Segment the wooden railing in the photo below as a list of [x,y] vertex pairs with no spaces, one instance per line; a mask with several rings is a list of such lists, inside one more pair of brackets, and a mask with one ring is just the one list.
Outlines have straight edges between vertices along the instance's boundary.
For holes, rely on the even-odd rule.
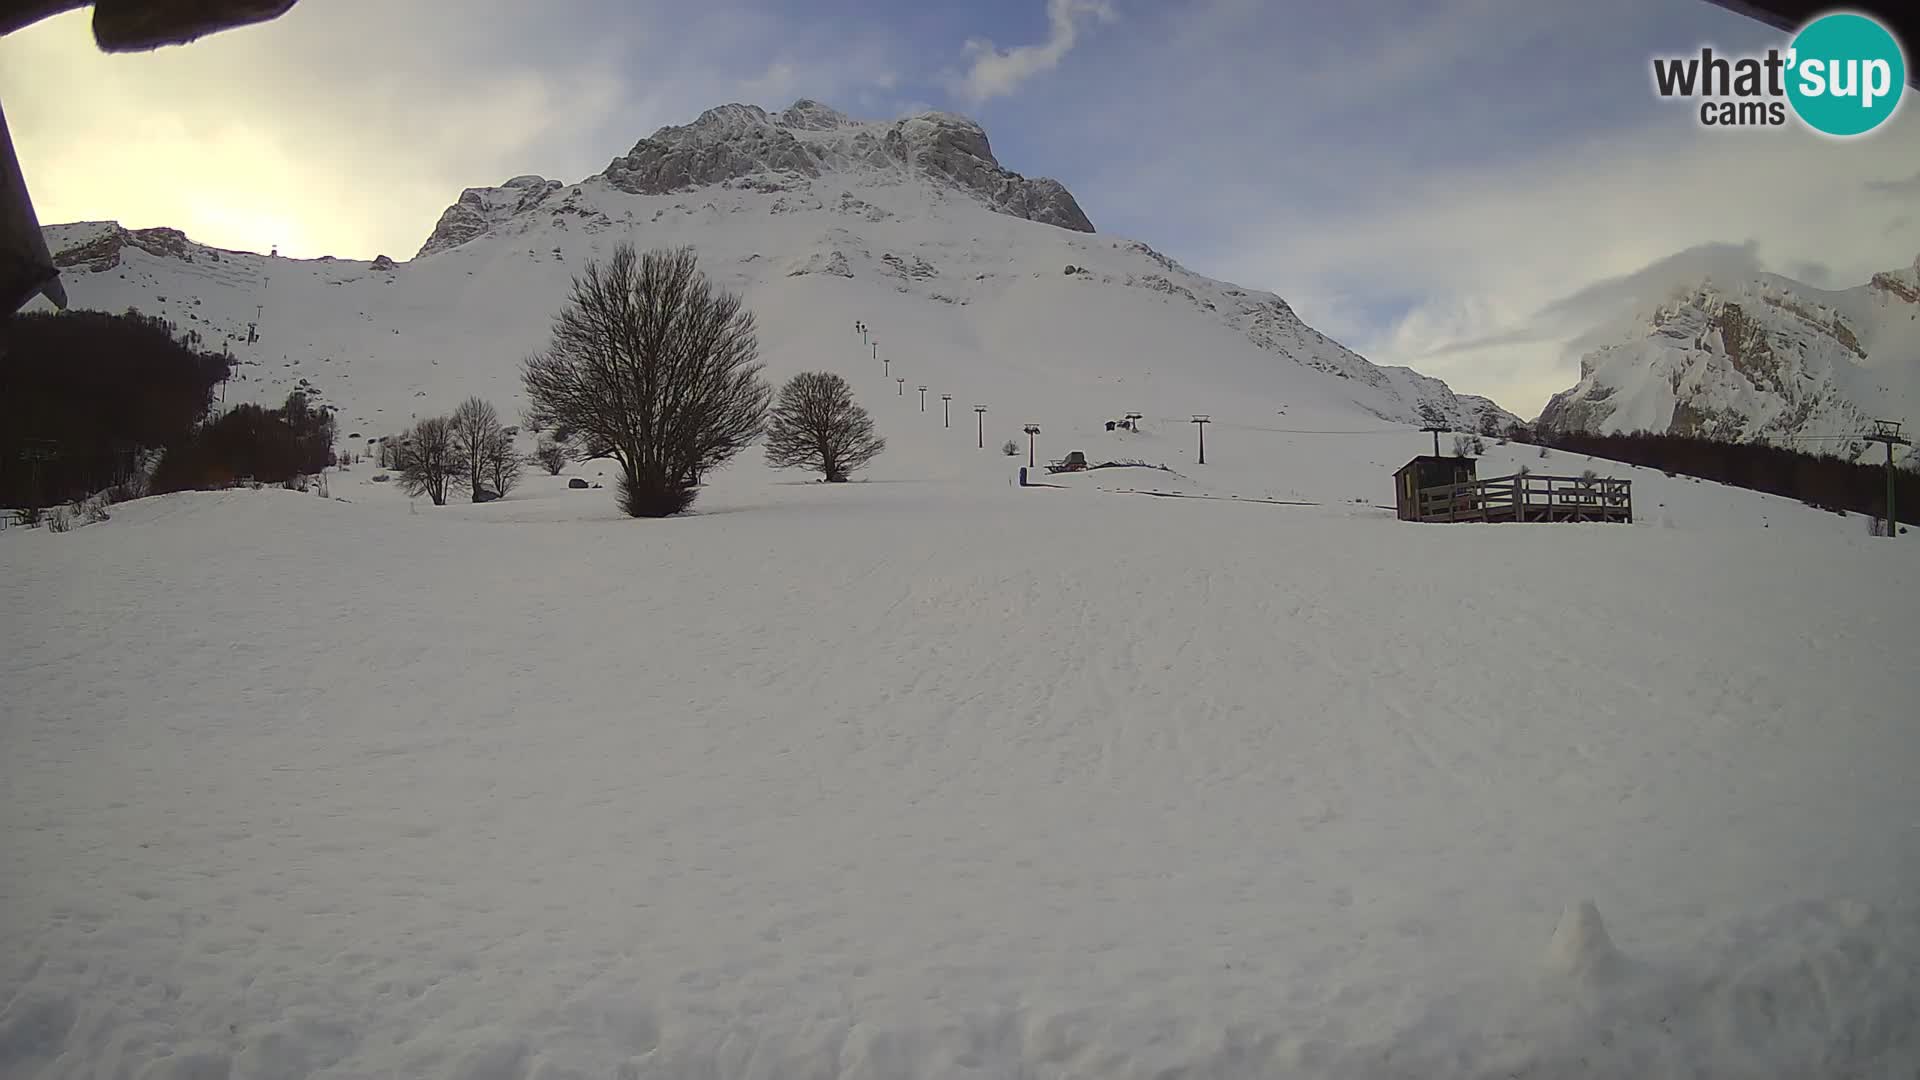
[[1431,522],[1632,522],[1631,481],[1610,478],[1555,476],[1527,473],[1422,489],[1416,494],[1416,520]]

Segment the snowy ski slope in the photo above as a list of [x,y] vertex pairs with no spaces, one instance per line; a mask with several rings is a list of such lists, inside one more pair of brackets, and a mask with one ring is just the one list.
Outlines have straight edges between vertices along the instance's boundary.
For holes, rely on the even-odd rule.
[[[1407,526],[1378,511],[1146,498],[893,474],[864,484],[717,484],[692,518],[622,521],[606,496],[543,477],[505,502],[410,514],[356,469],[333,479],[352,504],[274,490],[162,496],[65,535],[12,530],[0,537],[4,711],[0,1072],[9,1076],[902,1077],[1906,1075],[1920,1059],[1911,614],[1917,563],[1892,542],[1790,529]],[[1565,905],[1594,901],[1619,952],[1583,937],[1549,946]]]

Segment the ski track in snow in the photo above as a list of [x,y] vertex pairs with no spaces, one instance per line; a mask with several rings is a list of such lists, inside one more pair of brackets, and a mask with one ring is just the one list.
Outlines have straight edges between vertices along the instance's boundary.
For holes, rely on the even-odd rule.
[[[616,521],[604,491],[568,492],[542,477],[504,503],[408,515],[384,491],[339,476],[355,506],[274,491],[168,496],[116,508],[113,521],[62,535],[9,532],[0,543],[5,721],[0,770],[0,1075],[12,1077],[897,1077],[1910,1075],[1920,1059],[1920,825],[1909,604],[1920,576],[1905,549],[1858,536],[1616,527],[1412,527],[1370,511],[1141,499],[974,484],[722,485],[686,520]],[[1564,903],[1593,899],[1623,957],[1594,973],[1553,972],[1543,959]]]

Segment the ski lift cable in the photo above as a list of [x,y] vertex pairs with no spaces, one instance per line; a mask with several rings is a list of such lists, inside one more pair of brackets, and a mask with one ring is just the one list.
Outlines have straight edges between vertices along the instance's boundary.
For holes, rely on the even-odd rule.
[[1251,426],[1245,426],[1244,429],[1269,433],[1323,435],[1395,435],[1420,434],[1417,430],[1400,428],[1388,429],[1340,430],[1277,429]]

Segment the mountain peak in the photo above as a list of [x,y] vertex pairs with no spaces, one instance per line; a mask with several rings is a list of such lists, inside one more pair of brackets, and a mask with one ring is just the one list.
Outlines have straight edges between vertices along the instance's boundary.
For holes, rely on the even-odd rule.
[[663,127],[609,164],[602,176],[609,185],[633,195],[661,195],[755,177],[777,178],[781,188],[805,184],[829,174],[860,174],[872,179],[928,179],[977,199],[996,212],[1081,232],[1096,230],[1063,184],[1047,178],[1027,178],[1002,166],[994,156],[985,131],[975,120],[946,112],[928,112],[889,123],[857,121],[823,103],[802,98],[775,118],[757,106],[735,103],[706,110],[689,125]]
[[533,174],[525,174],[510,179],[498,187],[465,189],[458,200],[444,211],[433,232],[417,254],[423,256],[456,247],[490,231],[493,227],[539,205],[565,185]]
[[1859,437],[1876,415],[1911,419],[1920,412],[1920,370],[1904,362],[1920,344],[1920,266],[1874,274],[1866,284],[1834,292],[1771,273],[1707,276],[1677,286],[1614,340],[1581,356],[1579,383],[1552,398],[1538,420],[1544,430],[1611,433],[1642,431],[1740,441],[1779,442],[1854,457],[1867,446]]
[[[1055,179],[1026,177],[1002,166],[993,153],[985,129],[973,119],[936,110],[893,121],[859,121],[817,100],[802,98],[775,116],[756,105],[735,102],[706,109],[689,124],[664,126],[639,141],[592,179],[627,195],[654,196],[688,192],[707,187],[736,186],[768,192],[787,192],[825,182],[836,193],[860,185],[933,182],[934,188],[972,199],[997,213],[1087,234],[1096,230],[1068,189]],[[491,188],[468,188],[445,212],[418,254],[423,256],[457,247],[543,205],[552,193],[568,185],[527,174]]]
[[651,138],[655,140],[681,142],[692,140],[709,141],[756,133],[761,129],[773,127],[773,120],[766,111],[758,106],[739,103],[730,103],[705,110],[691,124],[662,126]]
[[803,98],[798,100],[780,115],[777,122],[781,126],[798,130],[818,131],[835,129],[850,126],[853,122],[847,115],[812,99]]

